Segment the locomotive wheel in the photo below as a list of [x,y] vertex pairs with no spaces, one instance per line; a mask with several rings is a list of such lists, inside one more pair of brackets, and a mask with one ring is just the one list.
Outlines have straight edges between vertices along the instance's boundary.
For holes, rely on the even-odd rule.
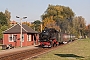
[[55,43],[54,46],[55,47],[58,45]]
[[58,46],[58,44],[55,45]]
[[54,43],[53,46],[54,47],[57,45]]
[[44,47],[44,44],[42,44],[41,47]]
[[56,47],[57,45],[54,41],[53,47]]
[[51,47],[54,47],[53,44],[50,44]]
[[54,44],[52,44],[52,47],[54,47]]

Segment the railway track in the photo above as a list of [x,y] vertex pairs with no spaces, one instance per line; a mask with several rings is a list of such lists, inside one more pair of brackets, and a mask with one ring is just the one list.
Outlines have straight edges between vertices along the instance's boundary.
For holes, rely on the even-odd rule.
[[0,60],[22,60],[26,58],[33,57],[38,54],[42,53],[50,49],[46,48],[36,48],[38,49],[27,50],[16,52],[7,54],[0,56]]
[[39,51],[43,49],[39,48],[38,49],[28,50],[21,51],[8,54],[7,54],[0,56],[0,60],[22,60],[31,56],[35,54],[36,53],[41,52]]
[[26,50],[12,53],[8,54],[7,54],[0,56],[0,60],[26,60],[37,57],[38,56],[45,53],[57,48],[63,45],[60,45],[60,46],[49,48],[39,48],[30,50]]

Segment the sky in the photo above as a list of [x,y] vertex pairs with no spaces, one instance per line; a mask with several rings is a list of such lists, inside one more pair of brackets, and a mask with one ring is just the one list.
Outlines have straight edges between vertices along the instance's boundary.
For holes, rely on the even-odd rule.
[[70,7],[75,14],[75,16],[83,16],[81,17],[85,18],[86,24],[90,24],[90,0],[0,0],[0,12],[5,12],[5,11],[7,8],[10,13],[11,11],[11,20],[15,20],[16,22],[20,22],[20,19],[16,18],[16,16],[19,16],[21,18],[25,16],[27,16],[27,19],[23,19],[23,22],[28,21],[28,22],[32,22],[36,20],[41,20],[41,16],[46,10],[49,4],[56,5],[60,5],[68,7]]

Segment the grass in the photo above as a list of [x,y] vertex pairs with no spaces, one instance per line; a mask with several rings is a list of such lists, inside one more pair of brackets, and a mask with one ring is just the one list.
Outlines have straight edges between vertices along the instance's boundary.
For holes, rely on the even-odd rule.
[[90,60],[90,39],[84,39],[82,40],[77,40],[68,44],[64,45],[57,49],[45,54],[38,57],[33,60]]

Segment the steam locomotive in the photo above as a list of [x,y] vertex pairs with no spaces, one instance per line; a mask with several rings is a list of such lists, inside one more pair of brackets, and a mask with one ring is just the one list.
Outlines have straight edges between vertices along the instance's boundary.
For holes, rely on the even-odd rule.
[[58,45],[62,43],[63,43],[63,39],[61,38],[62,34],[58,31],[53,28],[46,28],[40,33],[39,38],[41,48],[42,47],[53,47]]
[[63,33],[62,33],[58,31],[53,28],[47,28],[47,27],[40,33],[39,38],[41,48],[42,47],[53,47],[64,43],[68,43],[70,40],[70,38],[76,38],[74,36],[70,37],[70,35]]

